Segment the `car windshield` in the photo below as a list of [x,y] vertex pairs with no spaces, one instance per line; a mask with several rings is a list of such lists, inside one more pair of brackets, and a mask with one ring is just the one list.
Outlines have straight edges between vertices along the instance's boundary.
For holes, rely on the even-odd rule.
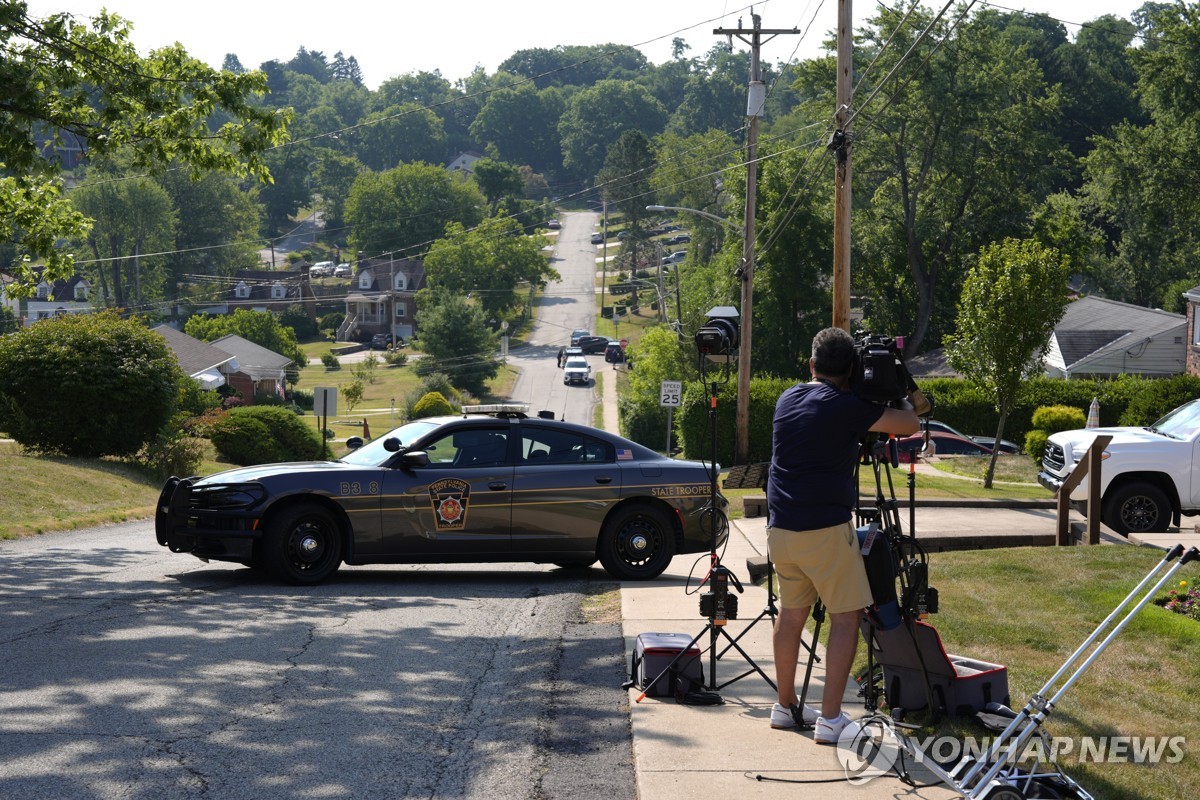
[[588,362],[583,358],[572,357],[567,360],[566,367],[568,369],[586,369],[588,366]]
[[395,454],[384,447],[384,442],[391,438],[399,439],[401,447],[407,447],[438,427],[438,423],[427,420],[420,420],[405,424],[375,439],[362,447],[347,454],[337,461],[343,463],[364,466],[380,466]]
[[1188,403],[1170,412],[1156,422],[1150,427],[1151,431],[1176,439],[1188,439],[1194,436],[1200,428],[1200,399]]

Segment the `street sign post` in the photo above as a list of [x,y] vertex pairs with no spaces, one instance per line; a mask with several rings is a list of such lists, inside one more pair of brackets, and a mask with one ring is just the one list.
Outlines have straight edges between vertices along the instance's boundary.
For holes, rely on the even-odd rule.
[[665,380],[661,382],[660,395],[660,406],[667,407],[667,428],[665,453],[670,456],[671,450],[671,436],[673,429],[673,409],[681,405],[682,381],[669,381]]

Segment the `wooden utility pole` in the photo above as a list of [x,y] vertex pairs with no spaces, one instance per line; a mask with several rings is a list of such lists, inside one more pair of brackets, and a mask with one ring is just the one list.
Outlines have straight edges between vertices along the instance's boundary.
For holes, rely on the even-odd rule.
[[743,255],[741,264],[737,273],[741,283],[740,336],[738,361],[734,464],[746,464],[749,459],[749,409],[753,315],[753,279],[755,252],[755,226],[758,159],[757,155],[758,119],[763,115],[766,97],[766,88],[761,75],[760,52],[764,34],[767,41],[780,34],[800,34],[799,29],[761,29],[761,16],[752,12],[752,29],[743,29],[740,20],[736,29],[715,29],[714,34],[738,38],[751,47],[751,63],[747,109],[748,120],[746,146],[747,173]]
[[833,293],[832,326],[850,331],[850,303],[851,217],[852,200],[850,147],[852,142],[850,126],[852,96],[852,0],[839,0],[839,13],[837,37],[837,61],[835,131],[828,146],[836,158],[835,178],[833,266]]

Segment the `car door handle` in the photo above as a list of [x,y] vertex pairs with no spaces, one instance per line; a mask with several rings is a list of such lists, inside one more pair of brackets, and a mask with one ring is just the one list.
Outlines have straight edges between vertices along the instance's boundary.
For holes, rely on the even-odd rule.
[[600,484],[606,484],[611,483],[612,479],[611,476],[596,476],[594,480]]
[[504,490],[508,488],[506,482],[495,481],[488,484],[488,489],[496,491]]

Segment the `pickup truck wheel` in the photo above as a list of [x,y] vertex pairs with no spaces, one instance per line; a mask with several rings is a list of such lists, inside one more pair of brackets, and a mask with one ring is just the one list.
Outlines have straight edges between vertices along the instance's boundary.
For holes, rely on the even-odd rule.
[[1171,516],[1171,506],[1165,493],[1152,483],[1140,481],[1122,485],[1111,491],[1103,503],[1102,519],[1106,525],[1122,535],[1133,533],[1162,532],[1167,530]]

